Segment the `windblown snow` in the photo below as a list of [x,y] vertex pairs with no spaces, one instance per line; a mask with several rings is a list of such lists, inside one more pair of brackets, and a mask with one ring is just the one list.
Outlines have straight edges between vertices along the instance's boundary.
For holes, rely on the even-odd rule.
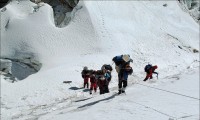
[[[11,59],[23,59],[32,58],[42,64],[41,68],[38,72],[27,77],[23,80],[11,83],[4,79],[7,77],[1,74],[1,120],[8,120],[14,119],[21,120],[31,120],[35,119],[42,120],[62,120],[71,119],[76,120],[80,119],[85,120],[89,119],[94,120],[160,120],[199,120],[199,114],[199,26],[190,15],[182,10],[177,1],[80,1],[71,13],[72,19],[70,23],[65,27],[59,28],[55,26],[52,7],[44,3],[35,4],[29,1],[11,1],[1,12],[1,59],[7,58]],[[115,96],[114,93],[118,91],[118,85],[117,74],[115,70],[112,73],[113,77],[110,86],[110,93],[102,95],[97,93],[90,95],[82,89],[74,90],[69,88],[75,87],[82,88],[83,82],[81,76],[81,72],[84,66],[96,70],[100,69],[103,64],[112,64],[113,68],[112,58],[117,55],[129,54],[133,60],[132,66],[134,71],[133,75],[129,77],[126,95],[120,96]],[[158,65],[159,78],[155,78],[146,82],[141,81],[145,78],[144,66],[149,63]],[[63,84],[63,81],[72,81],[72,84]],[[13,66],[7,61],[8,67]],[[167,4],[167,6],[162,5]]]

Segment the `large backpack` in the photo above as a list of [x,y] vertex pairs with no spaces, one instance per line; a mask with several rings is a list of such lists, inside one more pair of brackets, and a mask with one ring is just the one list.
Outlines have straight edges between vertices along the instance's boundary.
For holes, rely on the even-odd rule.
[[119,55],[121,56],[116,56],[112,59],[114,62],[116,66],[119,66],[123,60],[123,58],[122,60],[123,55]]
[[95,73],[95,77],[97,80],[101,80],[105,79],[104,76],[104,72],[103,74],[102,70],[97,70]]
[[83,75],[91,75],[93,72],[93,70],[84,70],[80,73]]
[[90,72],[87,70],[82,70],[81,74],[84,75],[88,74]]
[[149,70],[153,67],[151,66],[153,65],[149,64],[145,66],[144,70],[145,72],[149,72]]
[[108,64],[104,64],[102,67],[102,69],[105,69],[111,71],[113,70],[112,66]]

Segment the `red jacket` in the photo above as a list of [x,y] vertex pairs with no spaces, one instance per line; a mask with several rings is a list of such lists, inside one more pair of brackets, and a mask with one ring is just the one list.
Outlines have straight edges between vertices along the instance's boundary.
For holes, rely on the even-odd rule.
[[89,80],[89,75],[82,75],[82,76],[84,80],[84,82],[88,82]]
[[96,76],[92,76],[91,78],[90,76],[90,82],[93,83],[97,83],[97,81],[95,77]]
[[151,69],[150,70],[151,75],[155,70],[156,69],[158,68],[156,64],[154,67],[153,65]]
[[156,69],[158,68],[156,64],[155,66],[151,66],[153,67],[149,69],[149,74],[148,72],[146,77],[149,78],[147,77],[152,77],[152,74],[155,70]]

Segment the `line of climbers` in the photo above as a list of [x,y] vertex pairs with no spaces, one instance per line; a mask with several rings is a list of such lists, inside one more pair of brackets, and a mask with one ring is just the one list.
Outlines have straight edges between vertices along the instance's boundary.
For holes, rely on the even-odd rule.
[[[96,92],[97,91],[97,87],[99,87],[100,93],[100,94],[109,93],[109,87],[108,87],[112,77],[111,73],[113,69],[111,65],[107,64],[104,64],[101,68],[100,70],[89,70],[88,67],[84,67],[81,73],[84,80],[84,88],[89,88],[89,79],[90,81],[90,94],[92,94],[92,91]],[[128,76],[132,74],[133,72],[133,70],[131,66],[130,67],[130,62],[134,62],[133,61],[130,57],[130,55],[119,55],[121,56],[116,56],[111,60],[115,63],[115,67],[117,74],[118,72],[118,94],[125,93],[125,90],[128,84]],[[145,66],[146,78],[142,81],[145,81],[149,79],[150,77],[150,79],[154,78],[152,76],[153,73],[157,74],[157,78],[159,73],[155,72],[155,69],[157,69],[157,65],[153,66],[150,64],[149,64]]]
[[109,65],[106,64],[101,67],[101,70],[88,70],[87,66],[86,68],[85,66],[82,72],[82,77],[84,80],[84,88],[89,88],[89,78],[90,80],[90,94],[92,94],[92,91],[96,92],[97,90],[97,86],[99,87],[100,93],[100,94],[109,93],[109,91],[108,86],[112,76],[111,75],[112,67],[113,66]]

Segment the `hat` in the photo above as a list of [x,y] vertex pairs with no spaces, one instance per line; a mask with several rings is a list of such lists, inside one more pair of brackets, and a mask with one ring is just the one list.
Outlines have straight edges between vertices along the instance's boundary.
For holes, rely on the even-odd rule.
[[158,68],[156,64],[154,67],[156,70]]
[[82,69],[87,70],[88,70],[88,67],[86,66]]
[[101,68],[101,70],[105,70],[106,69],[104,64]]
[[128,55],[123,55],[122,59],[126,62],[129,62],[130,60],[130,56]]

